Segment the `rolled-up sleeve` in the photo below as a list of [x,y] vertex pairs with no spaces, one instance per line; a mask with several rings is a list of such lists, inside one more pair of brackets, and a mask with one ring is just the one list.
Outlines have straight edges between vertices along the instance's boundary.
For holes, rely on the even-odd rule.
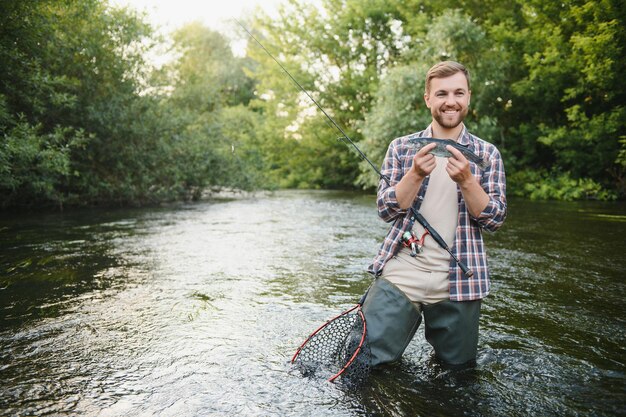
[[507,213],[506,188],[506,180],[503,162],[500,153],[495,147],[491,146],[490,153],[491,165],[482,173],[482,186],[489,197],[489,202],[485,208],[478,217],[474,218],[483,230],[490,232],[498,230],[505,221]]
[[401,179],[403,174],[402,159],[404,156],[399,154],[398,149],[400,143],[399,139],[395,139],[389,146],[381,169],[382,176],[389,179],[389,184],[385,179],[381,179],[378,187],[377,200],[378,214],[380,218],[387,222],[394,221],[398,216],[406,213],[407,209],[400,208],[396,196],[396,191],[395,186]]

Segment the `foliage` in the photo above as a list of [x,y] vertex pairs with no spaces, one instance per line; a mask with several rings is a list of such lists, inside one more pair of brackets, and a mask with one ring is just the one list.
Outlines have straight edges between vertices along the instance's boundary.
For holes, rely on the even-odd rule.
[[[156,77],[159,84],[167,86],[171,91],[162,95],[161,105],[170,112],[170,119],[176,121],[176,128],[172,133],[174,138],[172,154],[176,156],[179,178],[192,199],[198,199],[206,187],[215,185],[245,188],[252,188],[259,185],[258,175],[262,172],[258,157],[248,143],[255,143],[255,133],[259,120],[253,112],[245,107],[253,96],[254,81],[244,74],[245,60],[234,57],[228,41],[219,33],[212,31],[198,23],[191,23],[173,33],[173,51],[178,58],[164,67]],[[251,164],[246,163],[242,158],[250,158]]]
[[[619,150],[618,139],[626,133],[626,112],[624,108],[626,93],[620,75],[625,73],[624,49],[625,39],[623,6],[617,2],[601,1],[567,1],[557,6],[538,1],[525,2],[522,10],[525,26],[517,35],[522,46],[525,74],[511,84],[514,102],[518,101],[526,106],[519,111],[520,122],[510,130],[513,137],[526,132],[536,139],[536,148],[544,154],[531,162],[546,168],[553,166],[570,173],[575,178],[590,178],[609,188],[624,176],[623,168],[614,163]],[[524,148],[515,152],[522,153]]]
[[[262,16],[254,21],[270,44],[294,70],[295,76],[313,89],[319,102],[328,106],[335,118],[376,164],[381,162],[387,145],[393,138],[425,128],[429,119],[422,97],[424,73],[431,64],[443,59],[453,59],[465,63],[472,72],[472,108],[467,124],[471,131],[498,145],[510,174],[532,170],[563,172],[554,186],[580,187],[579,198],[604,198],[615,194],[626,195],[623,159],[618,139],[625,135],[625,87],[619,80],[624,71],[624,10],[616,0],[572,0],[556,3],[517,0],[504,4],[494,1],[473,1],[451,4],[426,0],[400,1],[353,1],[325,2],[320,10],[292,0],[279,19],[269,21]],[[290,175],[307,178],[321,187],[321,179],[330,177],[339,166],[329,159],[316,161],[323,174],[318,178],[308,167],[310,153],[304,152],[291,159]],[[284,94],[268,94],[263,106],[279,105],[286,108],[284,130],[301,117],[301,98],[288,91]],[[263,87],[268,78],[276,88],[282,75],[276,65],[260,55],[253,45],[248,52],[264,69],[254,75]],[[360,173],[348,171],[350,183],[368,188],[375,186],[378,180],[366,161],[359,164]],[[315,137],[298,129],[300,140],[294,145],[296,149],[305,146]],[[603,192],[589,192],[589,184],[601,188]],[[509,180],[515,187],[516,175],[509,175]],[[331,153],[332,141],[326,141],[330,146],[324,153]],[[284,91],[284,85],[271,92]]]
[[28,203],[22,199],[35,195],[62,205],[63,199],[60,195],[62,187],[66,187],[72,174],[70,154],[73,149],[80,149],[88,139],[82,131],[76,131],[69,128],[56,127],[51,133],[42,135],[40,126],[32,126],[20,117],[15,126],[6,133],[0,149],[0,188],[5,190],[3,205]]
[[195,110],[200,113],[209,113],[229,105],[247,104],[252,97],[253,80],[245,76],[241,60],[234,57],[228,41],[222,34],[210,30],[198,22],[193,22],[179,29],[173,33],[174,49],[178,57],[168,68],[171,73],[171,84],[174,88],[171,99],[176,102],[177,106]]
[[[62,2],[42,1],[33,2],[3,2],[3,30],[0,36],[0,53],[5,64],[0,75],[1,92],[5,103],[1,120],[2,146],[8,166],[2,173],[1,190],[3,206],[75,203],[80,199],[92,201],[101,199],[106,192],[119,196],[130,185],[135,186],[143,181],[145,172],[134,169],[141,167],[140,161],[129,156],[138,150],[130,147],[142,140],[128,127],[131,122],[136,123],[144,112],[144,106],[137,105],[136,82],[142,71],[142,41],[151,30],[134,15],[107,9],[96,0]],[[130,169],[124,162],[135,163]]]
[[[378,180],[371,169],[345,141],[342,134],[259,46],[250,40],[245,57],[233,56],[228,38],[195,22],[169,34],[171,61],[159,67],[145,58],[166,43],[135,10],[111,7],[105,0],[34,0],[0,3],[0,207],[93,204],[145,204],[177,199],[198,199],[207,187],[268,188],[374,188]],[[497,145],[504,157],[511,194],[533,198],[608,199],[626,197],[626,86],[621,80],[626,71],[626,13],[620,0],[565,0],[557,3],[540,0],[468,0],[461,2],[422,0],[322,0],[318,7],[305,0],[285,0],[276,19],[259,12],[249,17],[245,23],[290,73],[376,165],[380,164],[391,139],[425,128],[431,119],[422,99],[425,71],[438,60],[453,59],[465,63],[471,71],[472,103],[467,123],[471,131]]]
[[[430,122],[430,113],[426,107],[423,98],[425,75],[428,68],[426,64],[413,66],[405,65],[395,67],[391,69],[382,82],[378,94],[378,98],[372,109],[366,116],[362,124],[365,138],[360,144],[361,149],[374,164],[381,165],[388,145],[393,138],[420,130]],[[361,174],[357,180],[364,188],[372,187],[378,184],[379,179],[367,162],[363,161],[360,166]]]
[[602,186],[593,180],[588,178],[573,179],[569,172],[559,172],[555,171],[551,172],[545,170],[535,171],[528,171],[516,171],[512,176],[513,187],[510,187],[508,191],[509,195],[516,196],[527,197],[533,200],[556,200],[569,201],[585,199],[592,200],[615,200],[617,196],[615,193],[605,190]]
[[[282,8],[279,18],[272,20],[261,14],[256,15],[249,24],[266,47],[275,55],[293,76],[334,120],[351,140],[359,142],[363,136],[359,124],[368,110],[382,73],[388,64],[394,62],[399,53],[396,33],[390,29],[388,15],[391,10],[386,1],[325,1],[324,12],[307,3],[290,0]],[[281,187],[339,188],[352,187],[358,175],[358,157],[354,150],[340,143],[337,138],[343,136],[298,88],[257,44],[249,43],[248,55],[259,63],[250,75],[259,80],[257,106],[263,109],[265,122],[273,125],[266,142],[274,144],[267,150],[280,167],[275,170]],[[287,151],[287,160],[281,153]]]
[[3,63],[0,69],[0,190],[1,207],[80,204],[143,204],[183,198],[198,198],[206,187],[212,185],[253,186],[252,174],[235,175],[231,173],[237,166],[224,140],[222,115],[228,107],[247,104],[252,96],[253,81],[243,74],[243,61],[234,59],[227,40],[220,35],[197,25],[181,28],[173,37],[180,56],[176,63],[166,69],[156,69],[144,58],[159,40],[141,16],[131,10],[114,8],[99,0],[72,0],[64,2],[40,0],[31,2],[0,2],[0,57]]

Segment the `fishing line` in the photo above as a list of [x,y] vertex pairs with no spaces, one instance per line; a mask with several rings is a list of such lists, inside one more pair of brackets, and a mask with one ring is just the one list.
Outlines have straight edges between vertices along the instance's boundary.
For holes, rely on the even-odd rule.
[[[347,135],[344,131],[314,98],[308,92],[289,72],[242,23],[238,19],[233,18],[243,29],[265,52],[283,70],[302,92],[310,99],[332,124],[342,135],[342,139],[346,139],[350,145],[352,145],[362,159],[366,161],[370,166],[389,187],[391,185],[389,177],[383,175],[380,171]],[[469,277],[473,276],[473,272],[461,261],[454,255],[448,245],[432,226],[428,222],[412,205],[410,209],[414,219],[420,223],[429,233],[441,248],[447,251],[452,258],[462,270],[465,275]]]
[[388,180],[376,167],[346,134],[342,128],[335,122],[333,118],[329,116],[325,110],[308,92],[288,71],[265,47],[239,20],[233,18],[246,32],[279,66],[299,88],[303,92],[307,95],[307,96],[328,119],[332,124],[342,135],[342,139],[346,139],[355,149],[363,160],[367,161],[369,164],[381,178],[385,178],[388,183]]

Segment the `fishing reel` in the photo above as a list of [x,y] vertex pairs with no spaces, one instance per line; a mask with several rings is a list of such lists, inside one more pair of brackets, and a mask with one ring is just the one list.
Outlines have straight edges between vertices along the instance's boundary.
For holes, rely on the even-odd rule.
[[401,239],[403,246],[412,249],[410,254],[412,257],[416,257],[418,253],[422,253],[423,249],[424,241],[425,237],[430,233],[426,230],[422,236],[419,240],[416,235],[413,231],[407,231],[403,234]]

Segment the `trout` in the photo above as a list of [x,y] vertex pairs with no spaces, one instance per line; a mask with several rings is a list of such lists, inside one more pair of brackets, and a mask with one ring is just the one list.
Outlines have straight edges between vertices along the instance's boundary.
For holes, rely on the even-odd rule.
[[487,158],[482,158],[470,151],[467,147],[460,145],[454,141],[449,139],[441,139],[426,137],[409,137],[408,142],[409,146],[416,147],[418,150],[431,143],[436,143],[436,146],[430,153],[436,156],[449,158],[454,156],[445,148],[448,144],[462,153],[469,161],[474,163],[484,170],[491,164]]

